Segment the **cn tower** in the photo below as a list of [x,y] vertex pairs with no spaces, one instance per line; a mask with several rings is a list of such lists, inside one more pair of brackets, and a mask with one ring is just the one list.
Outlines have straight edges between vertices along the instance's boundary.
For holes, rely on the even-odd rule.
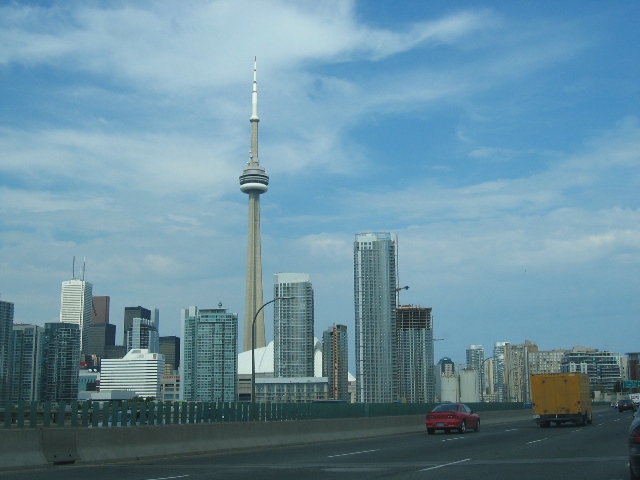
[[[241,191],[249,195],[248,218],[248,240],[246,286],[243,351],[249,351],[252,347],[252,327],[255,313],[263,306],[261,251],[260,220],[260,195],[267,191],[269,179],[263,167],[259,165],[258,150],[258,126],[259,120],[257,110],[257,74],[256,61],[254,57],[254,72],[252,98],[251,135],[251,147],[249,159],[239,179]],[[260,311],[256,319],[256,327],[255,348],[266,347],[264,316],[263,311]]]

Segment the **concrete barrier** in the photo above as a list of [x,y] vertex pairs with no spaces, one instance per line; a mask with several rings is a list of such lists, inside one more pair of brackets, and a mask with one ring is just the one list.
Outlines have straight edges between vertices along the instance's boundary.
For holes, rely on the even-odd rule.
[[[0,430],[0,469],[20,468],[73,462],[88,463],[145,459],[170,455],[182,455],[325,442],[391,435],[425,432],[424,415],[264,422],[216,423],[182,425],[87,428],[58,427],[16,430]],[[478,412],[484,425],[514,422],[531,418],[531,410]]]
[[0,469],[14,469],[29,466],[37,466],[46,465],[48,462],[44,455],[42,445],[42,429],[15,429],[13,430],[0,430]]

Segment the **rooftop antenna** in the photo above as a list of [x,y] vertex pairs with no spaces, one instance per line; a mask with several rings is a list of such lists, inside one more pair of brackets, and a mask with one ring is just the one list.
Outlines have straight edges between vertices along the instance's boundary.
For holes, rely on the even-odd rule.
[[73,256],[72,269],[72,279],[75,279],[75,255]]
[[84,281],[85,277],[85,270],[86,258],[83,258],[82,276],[82,281]]

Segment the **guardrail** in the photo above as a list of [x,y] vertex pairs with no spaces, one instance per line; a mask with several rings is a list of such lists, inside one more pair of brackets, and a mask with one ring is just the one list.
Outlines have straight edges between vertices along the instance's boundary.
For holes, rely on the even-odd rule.
[[[0,410],[0,425],[6,429],[18,428],[55,427],[109,427],[209,423],[226,423],[256,421],[278,421],[353,418],[414,415],[425,414],[435,407],[436,403],[422,403],[418,404],[402,403],[369,404],[329,403],[261,403],[253,404],[246,402],[120,402],[63,401],[59,402],[19,402],[15,404],[8,402]],[[470,408],[482,411],[497,411],[524,408],[522,403],[469,403]]]

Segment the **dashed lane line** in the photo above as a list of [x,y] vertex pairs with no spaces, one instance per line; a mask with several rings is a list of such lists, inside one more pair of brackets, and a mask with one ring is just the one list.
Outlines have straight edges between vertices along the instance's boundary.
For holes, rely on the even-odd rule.
[[432,470],[445,467],[454,465],[469,461],[472,459],[468,458],[459,461],[447,463],[447,464],[438,465],[433,467],[426,468],[419,471],[425,471]]
[[548,438],[545,438],[541,439],[528,442],[526,443],[528,444],[532,444],[540,442],[547,440],[548,440]]
[[334,458],[338,457],[354,455],[358,454],[374,452],[380,450],[378,449],[373,449],[375,450],[371,450],[363,451],[353,452],[342,454],[332,455],[330,455],[326,458]]

